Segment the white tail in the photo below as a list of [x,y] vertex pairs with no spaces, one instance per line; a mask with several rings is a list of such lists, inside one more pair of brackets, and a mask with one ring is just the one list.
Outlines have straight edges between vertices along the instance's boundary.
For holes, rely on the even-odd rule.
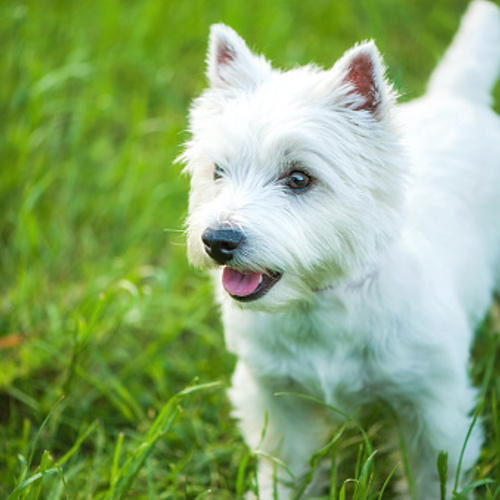
[[442,92],[451,93],[482,105],[491,105],[492,101],[491,93],[500,72],[500,9],[493,3],[483,0],[474,0],[470,5],[461,22],[460,27],[452,43],[446,52],[443,58],[431,76],[428,88],[428,92]]

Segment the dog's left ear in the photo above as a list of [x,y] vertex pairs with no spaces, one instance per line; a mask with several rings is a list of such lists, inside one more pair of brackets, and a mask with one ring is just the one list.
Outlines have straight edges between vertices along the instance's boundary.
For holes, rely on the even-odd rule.
[[392,87],[384,78],[385,68],[381,56],[374,42],[370,41],[356,46],[345,53],[343,57],[337,62],[332,70],[341,77],[342,97],[343,104],[352,109],[366,111],[378,119],[382,118],[390,105],[394,100],[394,93]]
[[212,87],[224,89],[250,89],[255,87],[269,75],[271,71],[270,63],[264,57],[256,55],[250,51],[243,39],[233,30],[224,24],[216,24],[211,27],[208,53],[207,58],[207,76]]

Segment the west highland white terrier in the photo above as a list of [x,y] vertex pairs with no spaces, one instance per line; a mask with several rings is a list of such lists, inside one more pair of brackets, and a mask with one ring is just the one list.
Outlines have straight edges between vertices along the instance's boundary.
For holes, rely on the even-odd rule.
[[[500,69],[500,12],[494,4],[481,0],[473,1],[454,40],[432,76],[425,96],[407,104],[396,105],[394,91],[385,78],[383,61],[373,41],[354,46],[328,71],[310,65],[284,72],[272,68],[264,57],[254,54],[234,31],[222,24],[212,26],[208,55],[209,88],[194,102],[190,116],[191,137],[182,156],[191,179],[188,225],[188,252],[191,262],[212,270],[222,311],[227,347],[239,357],[229,394],[246,443],[282,460],[298,479],[308,470],[308,457],[327,442],[337,415],[304,398],[275,395],[283,391],[309,395],[352,415],[361,405],[383,399],[398,415],[410,460],[417,499],[440,499],[436,460],[441,449],[448,453],[449,494],[477,400],[468,376],[469,355],[474,329],[487,313],[494,292],[500,290],[500,119],[491,109],[491,92]],[[272,461],[261,459],[258,476],[260,498],[289,498],[294,493],[286,472],[279,468],[274,478]],[[462,459],[462,470],[471,469],[478,457],[482,440],[480,425],[474,426]]]

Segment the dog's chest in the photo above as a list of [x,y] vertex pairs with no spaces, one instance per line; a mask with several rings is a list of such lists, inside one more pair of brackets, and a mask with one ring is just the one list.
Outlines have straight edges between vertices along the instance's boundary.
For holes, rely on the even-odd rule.
[[349,401],[355,398],[357,403],[380,376],[373,351],[374,347],[368,340],[369,319],[362,317],[353,318],[341,309],[331,308],[328,313],[302,314],[298,313],[274,315],[225,315],[226,340],[229,349],[245,362],[254,374],[268,381],[273,390],[305,392],[333,404],[342,404],[344,408],[350,406]]

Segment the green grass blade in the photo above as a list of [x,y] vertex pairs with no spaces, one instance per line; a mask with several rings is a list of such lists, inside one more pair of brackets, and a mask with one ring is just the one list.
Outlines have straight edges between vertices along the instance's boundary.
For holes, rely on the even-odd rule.
[[285,471],[292,481],[295,481],[295,477],[291,470],[290,469],[286,464],[286,463],[271,454],[261,450],[255,450],[254,453],[257,457],[258,456],[265,458],[280,468]]
[[500,456],[500,422],[498,410],[497,397],[496,392],[494,389],[491,394],[492,421],[494,430],[495,440],[495,445],[497,456]]
[[[178,405],[182,399],[197,392],[220,387],[220,382],[209,383],[192,386],[187,388],[171,398],[164,406],[159,414],[153,422],[143,441],[134,449],[125,462],[120,468],[119,472],[115,470],[115,474],[112,478],[112,482],[106,496],[107,499],[121,498],[127,493],[135,480],[139,472],[152,452],[158,440],[168,432],[179,413]],[[119,459],[117,457],[119,452],[121,453],[121,443],[115,448],[114,463]]]
[[28,469],[31,466],[38,441],[49,420],[57,406],[61,403],[65,396],[61,396],[52,407],[50,411],[45,418],[40,426],[34,439],[30,454],[28,460],[27,465]]
[[[26,480],[28,473],[32,465],[37,445],[41,435],[47,424],[55,409],[65,397],[61,396],[55,403],[43,421],[34,438],[28,458],[24,463],[21,473],[16,483],[16,487],[12,493],[13,496],[17,490],[21,492],[34,482],[47,475],[47,471],[42,471]],[[50,474],[54,472],[58,472],[56,467]],[[45,453],[42,457],[45,458]],[[17,496],[12,497],[17,499]]]
[[243,457],[239,464],[238,469],[236,483],[236,490],[237,498],[243,497],[245,492],[246,484],[246,478],[248,473],[247,470],[248,464],[253,455],[250,453],[246,453]]
[[373,478],[374,462],[375,455],[378,453],[375,450],[366,460],[358,477],[355,483],[355,489],[353,497],[353,500],[363,500],[368,498],[370,486]]
[[400,464],[398,462],[391,471],[388,476],[385,480],[380,491],[378,496],[378,500],[382,500],[383,496],[384,493],[389,483],[396,471],[399,467]]
[[357,412],[356,411],[353,415],[349,415],[341,410],[319,399],[312,396],[296,393],[281,392],[274,394],[277,396],[287,396],[296,397],[307,400],[313,402],[330,410],[336,413],[341,416],[348,421],[353,423],[359,431],[363,437],[366,448],[369,454],[373,452],[371,443],[365,431],[361,425],[354,418]]
[[79,436],[69,451],[64,454],[57,462],[58,465],[61,466],[65,464],[81,447],[82,443],[94,432],[97,426],[97,422],[95,421]]
[[[177,408],[169,408],[171,411],[168,416],[166,422],[162,422],[163,431],[158,432],[152,436],[148,435],[145,441],[135,448],[132,454],[122,467],[120,473],[119,477],[116,482],[116,487],[112,487],[111,491],[107,498],[122,498],[129,490],[132,484],[136,478],[140,470],[151,453],[158,439],[163,436],[173,423],[179,412]],[[171,407],[173,405],[167,405]]]
[[[300,486],[297,489],[297,494],[299,495],[303,493],[311,482],[313,480],[314,474],[321,460],[329,451],[333,449],[342,436],[349,425],[351,421],[346,421],[334,435],[330,441],[321,449],[312,455],[309,460],[309,471],[302,481]],[[334,469],[331,473],[335,473],[335,458],[333,454],[332,458],[333,462],[332,466]],[[336,478],[331,477],[331,481],[335,481],[335,485],[334,492],[336,489]]]
[[113,462],[112,464],[110,478],[111,490],[109,494],[110,498],[114,498],[115,494],[115,490],[119,477],[119,472],[120,462],[122,451],[124,436],[122,432],[118,436],[113,457]]
[[[483,486],[487,488],[488,492],[489,491],[489,487],[488,486],[492,484],[495,484],[497,482],[495,480],[486,478],[482,478],[482,479],[475,481],[472,483],[463,488],[458,494],[462,496],[462,497],[469,498],[469,493],[475,489]],[[488,494],[491,496],[491,493]]]
[[484,397],[479,405],[476,410],[472,421],[470,425],[460,453],[457,469],[455,477],[454,490],[454,494],[457,490],[460,478],[463,458],[470,436],[483,409],[485,404],[485,399]]
[[398,416],[391,407],[388,407],[390,413],[394,422],[395,422],[398,435],[399,442],[399,446],[401,453],[403,462],[403,466],[406,479],[407,480],[411,498],[414,500],[416,499],[416,491],[407,448],[406,441]]
[[440,451],[438,455],[437,462],[437,467],[439,476],[440,484],[440,496],[441,500],[446,500],[447,475],[448,473],[448,453],[444,451]]
[[35,474],[26,479],[14,489],[14,490],[7,498],[7,500],[15,500],[20,497],[23,492],[28,488],[40,481],[44,478],[50,475],[56,474],[60,473],[57,468],[45,470]]

